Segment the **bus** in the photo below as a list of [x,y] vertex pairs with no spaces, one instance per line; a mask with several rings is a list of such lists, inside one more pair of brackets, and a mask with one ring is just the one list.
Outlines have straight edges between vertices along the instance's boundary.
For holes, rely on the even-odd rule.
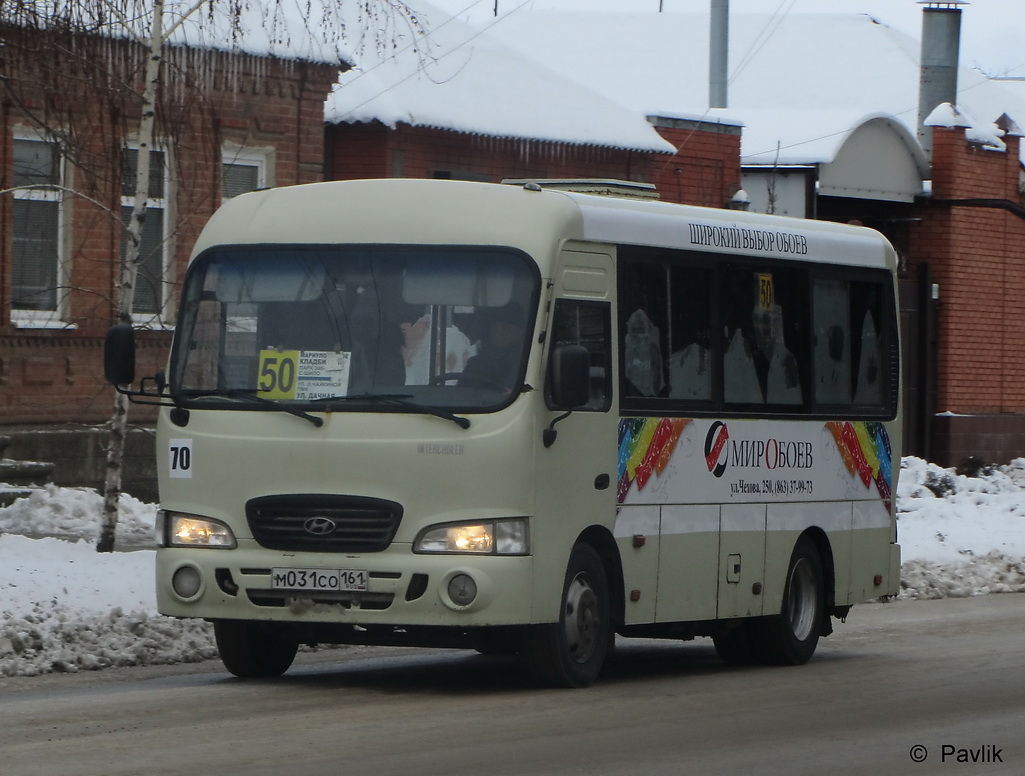
[[594,683],[617,637],[712,639],[719,656],[732,663],[803,664],[854,604],[897,594],[900,560],[894,505],[901,436],[900,359],[894,250],[879,233],[864,227],[546,189],[541,186],[393,179],[319,183],[247,193],[223,205],[202,230],[186,272],[168,368],[133,391],[134,341],[128,323],[111,328],[105,356],[106,377],[135,400],[159,403],[156,592],[161,615],[211,620],[223,665],[238,677],[274,677],[288,670],[301,644],[442,646],[519,654],[542,684],[580,688]]

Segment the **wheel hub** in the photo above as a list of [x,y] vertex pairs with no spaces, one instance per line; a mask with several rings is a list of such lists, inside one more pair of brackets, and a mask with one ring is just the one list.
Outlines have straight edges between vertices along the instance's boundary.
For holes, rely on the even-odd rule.
[[569,653],[573,660],[578,663],[586,662],[595,651],[601,626],[598,599],[591,586],[583,575],[578,575],[571,582],[567,591],[564,615],[564,623],[566,642]]

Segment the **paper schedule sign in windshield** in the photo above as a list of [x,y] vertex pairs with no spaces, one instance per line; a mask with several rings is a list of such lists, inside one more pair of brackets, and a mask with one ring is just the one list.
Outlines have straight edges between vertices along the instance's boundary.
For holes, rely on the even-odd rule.
[[276,350],[261,350],[260,356],[258,388],[261,394],[273,399],[311,400],[345,395],[348,384],[351,352]]

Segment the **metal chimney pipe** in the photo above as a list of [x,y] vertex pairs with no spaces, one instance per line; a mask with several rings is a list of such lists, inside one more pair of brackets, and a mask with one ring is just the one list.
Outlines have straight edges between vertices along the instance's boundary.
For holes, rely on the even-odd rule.
[[709,80],[709,108],[726,108],[728,101],[728,88],[727,77],[728,73],[729,13],[729,0],[711,0],[710,15],[710,41]]
[[920,64],[920,80],[918,126],[918,139],[927,155],[931,157],[932,145],[932,128],[924,126],[925,120],[936,107],[943,103],[957,104],[957,73],[959,65],[959,43],[962,11],[959,6],[967,4],[958,0],[919,0],[923,7],[923,17]]

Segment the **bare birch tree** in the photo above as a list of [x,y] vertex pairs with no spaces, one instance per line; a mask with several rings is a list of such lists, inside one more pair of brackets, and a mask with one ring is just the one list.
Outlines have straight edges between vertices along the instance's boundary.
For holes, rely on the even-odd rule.
[[[426,31],[418,15],[402,0],[266,0],[262,3],[245,0],[0,0],[0,22],[24,28],[62,31],[71,35],[106,36],[133,41],[144,58],[140,92],[125,82],[123,90],[133,93],[139,104],[139,118],[135,138],[138,148],[131,215],[123,234],[124,248],[116,294],[116,319],[132,325],[135,294],[149,194],[151,157],[156,131],[157,108],[165,49],[181,26],[191,21],[202,37],[204,25],[220,26],[205,43],[223,49],[226,39],[241,49],[247,32],[244,26],[258,19],[269,41],[291,46],[290,36],[301,34],[305,42],[317,50],[314,55],[323,61],[327,51],[341,64],[345,56],[339,47],[344,40],[354,52],[372,46],[379,51],[398,46],[402,37],[422,37]],[[118,516],[128,415],[128,398],[117,392],[109,425],[104,494],[104,514],[97,546],[98,552],[113,552]],[[300,33],[293,22],[297,14],[306,21]],[[42,129],[60,131],[64,128],[47,127],[43,121]]]

